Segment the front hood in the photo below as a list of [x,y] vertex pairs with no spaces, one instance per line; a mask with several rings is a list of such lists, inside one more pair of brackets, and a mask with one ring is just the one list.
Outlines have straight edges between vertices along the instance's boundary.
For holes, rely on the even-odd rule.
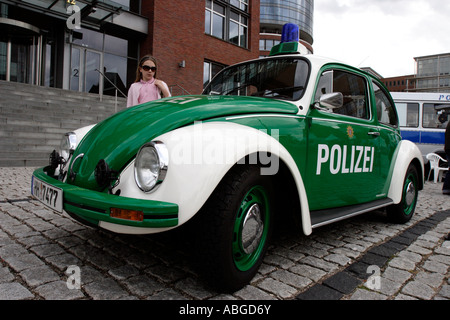
[[167,132],[199,121],[231,115],[262,113],[296,114],[298,109],[294,104],[282,101],[263,98],[249,97],[219,96],[183,96],[158,100],[124,110],[99,123],[84,136],[71,159],[75,159],[78,155],[83,154],[73,165],[73,170],[77,174],[73,182],[70,178],[67,183],[72,183],[82,187],[94,190],[100,190],[95,178],[94,172],[99,160],[104,159],[111,169],[120,172],[136,155],[142,145]]

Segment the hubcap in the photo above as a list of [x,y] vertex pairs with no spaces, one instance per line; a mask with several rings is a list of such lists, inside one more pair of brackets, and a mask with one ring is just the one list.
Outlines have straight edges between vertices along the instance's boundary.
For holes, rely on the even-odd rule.
[[262,237],[263,232],[264,228],[264,224],[262,220],[260,208],[258,204],[253,204],[249,209],[246,214],[243,225],[241,235],[242,243],[241,243],[243,250],[246,254],[250,254],[257,248]]
[[250,269],[257,263],[263,252],[266,243],[266,239],[268,232],[268,227],[270,223],[270,217],[268,196],[264,188],[260,186],[255,186],[245,195],[239,207],[235,221],[233,230],[232,253],[235,266],[241,271],[246,271]]
[[412,205],[414,201],[415,197],[415,187],[413,182],[411,180],[407,186],[405,192],[406,190],[406,196],[405,198],[406,204],[408,207]]

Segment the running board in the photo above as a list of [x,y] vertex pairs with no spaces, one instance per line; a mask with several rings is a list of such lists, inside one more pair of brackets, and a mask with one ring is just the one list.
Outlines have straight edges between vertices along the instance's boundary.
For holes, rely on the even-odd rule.
[[311,211],[311,216],[312,228],[315,228],[332,223],[352,217],[358,215],[375,210],[394,204],[391,198],[387,198],[385,199],[377,200],[375,201],[358,205],[328,209],[313,211]]

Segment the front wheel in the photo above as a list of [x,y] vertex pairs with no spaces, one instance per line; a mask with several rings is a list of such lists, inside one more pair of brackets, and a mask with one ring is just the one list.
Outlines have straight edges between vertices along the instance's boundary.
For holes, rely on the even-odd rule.
[[401,203],[387,207],[387,212],[389,219],[396,223],[406,223],[411,219],[414,214],[415,208],[417,203],[418,195],[418,175],[417,170],[414,165],[410,165],[406,173],[403,185]]
[[199,247],[202,248],[202,270],[212,285],[222,291],[236,291],[251,281],[261,264],[268,245],[271,228],[272,204],[271,195],[273,194],[271,182],[269,176],[260,176],[260,168],[256,166],[249,166],[237,165],[227,175],[212,195],[203,209],[200,218],[201,233]]

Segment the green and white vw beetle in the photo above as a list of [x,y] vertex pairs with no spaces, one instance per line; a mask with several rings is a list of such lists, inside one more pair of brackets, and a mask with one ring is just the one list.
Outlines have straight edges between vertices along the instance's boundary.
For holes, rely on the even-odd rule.
[[273,48],[270,57],[242,63],[225,68],[214,78],[201,95],[166,98],[127,109],[95,125],[68,133],[63,137],[60,149],[53,152],[49,166],[35,170],[32,179],[32,194],[54,210],[66,212],[78,221],[119,233],[144,234],[163,232],[181,226],[192,219],[196,224],[204,273],[214,286],[231,292],[247,284],[257,272],[267,249],[274,219],[290,213],[299,224],[299,231],[309,236],[314,228],[373,210],[385,207],[388,216],[400,224],[409,221],[413,215],[419,191],[423,188],[423,158],[415,144],[401,139],[395,106],[389,93],[378,79],[356,68],[312,55],[302,54],[303,47],[297,41],[284,42]]

